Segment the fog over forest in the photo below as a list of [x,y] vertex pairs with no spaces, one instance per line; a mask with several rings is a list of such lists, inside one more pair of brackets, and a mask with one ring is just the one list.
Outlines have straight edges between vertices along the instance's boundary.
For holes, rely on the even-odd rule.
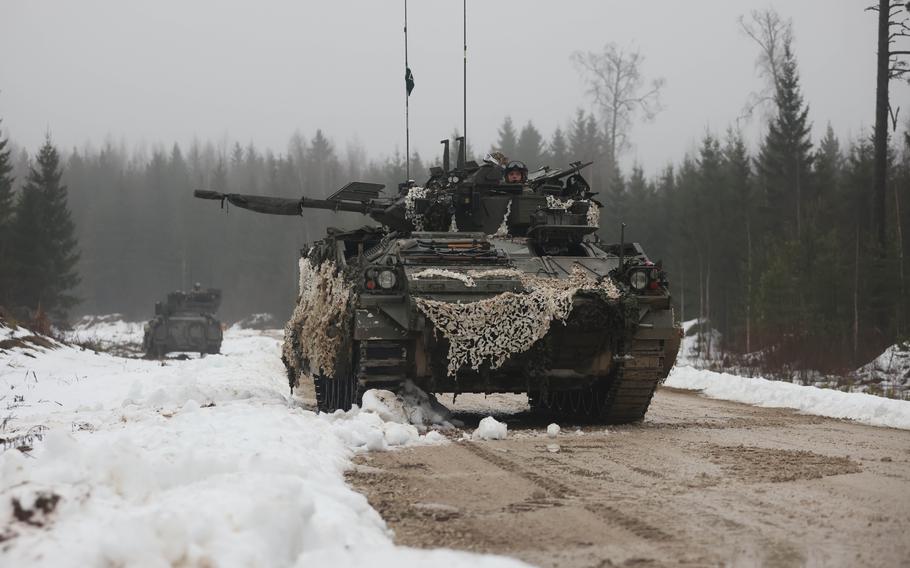
[[[847,368],[907,334],[910,290],[904,283],[903,253],[910,219],[910,84],[903,75],[892,80],[887,202],[882,213],[873,200],[876,69],[876,15],[859,2],[648,2],[475,2],[467,1],[467,132],[472,159],[496,149],[535,168],[594,159],[586,174],[603,205],[600,237],[618,241],[620,225],[669,271],[679,318],[709,317],[725,338],[723,348],[742,353],[787,336],[779,363]],[[165,293],[200,282],[225,290],[221,314],[229,322],[259,311],[286,318],[295,301],[299,249],[321,237],[329,226],[356,227],[370,221],[355,214],[312,212],[301,218],[263,216],[191,198],[193,189],[294,197],[326,197],[352,179],[384,183],[390,196],[405,177],[403,12],[400,3],[349,1],[326,3],[220,3],[6,2],[0,10],[0,50],[8,54],[0,66],[0,140],[7,141],[12,193],[0,226],[27,185],[43,144],[56,149],[76,241],[78,283],[58,308],[67,316],[120,312],[132,319],[145,319]],[[440,141],[462,130],[462,3],[409,3],[409,63],[417,83],[410,99],[411,176],[420,183],[440,157]],[[635,57],[646,105],[633,104],[619,138],[611,137],[611,118],[591,87],[598,81],[589,64],[610,52]],[[773,76],[762,53],[759,15],[772,13],[791,40],[776,56]],[[835,344],[838,357],[822,357]]]

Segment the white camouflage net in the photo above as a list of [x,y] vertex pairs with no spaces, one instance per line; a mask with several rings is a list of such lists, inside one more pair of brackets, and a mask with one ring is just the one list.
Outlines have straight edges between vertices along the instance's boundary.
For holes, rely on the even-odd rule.
[[572,309],[574,295],[580,290],[600,290],[610,299],[620,298],[620,291],[609,277],[597,282],[580,267],[576,266],[568,279],[547,278],[520,273],[526,293],[504,292],[493,297],[475,302],[462,304],[420,298],[416,298],[417,305],[435,327],[449,342],[447,374],[452,377],[464,366],[476,371],[486,362],[492,369],[499,368],[511,355],[527,351],[533,344],[546,335],[553,320],[565,321]]
[[509,201],[501,224],[495,233],[490,236],[495,237],[507,237],[509,233],[508,221],[511,213],[511,208],[512,202],[510,199]]
[[332,376],[335,371],[336,358],[345,334],[342,328],[348,316],[351,302],[352,288],[338,271],[333,261],[327,261],[315,267],[306,257],[300,260],[300,290],[297,305],[285,328],[285,339],[283,347],[284,360],[298,375],[308,361],[309,372]]
[[571,208],[575,201],[571,199],[564,201],[552,195],[546,195],[547,203],[547,207],[551,209],[558,209],[567,210]]
[[[587,225],[593,227],[599,227],[600,212],[597,204],[589,200],[580,200],[589,204],[586,215]],[[551,209],[558,209],[569,210],[575,202],[575,200],[570,199],[563,201],[551,195],[547,195],[547,207]]]
[[425,269],[419,272],[412,274],[411,277],[416,279],[425,278],[445,278],[459,280],[463,282],[466,287],[475,287],[476,285],[473,278],[463,273],[442,269],[431,269]]
[[587,212],[587,222],[588,226],[595,227],[599,227],[600,212],[599,208],[595,202],[591,201]]
[[416,203],[416,199],[426,198],[428,194],[428,188],[416,187],[410,187],[404,199],[405,207],[405,218],[412,223],[416,231],[423,231],[423,216],[416,213],[415,209]]
[[446,278],[462,281],[466,287],[476,287],[475,279],[490,278],[524,278],[524,273],[515,269],[507,269],[469,270],[465,273],[442,269],[429,268],[413,274],[410,276],[415,279],[426,278]]
[[499,268],[499,269],[478,270],[474,269],[468,271],[467,274],[474,278],[524,278],[526,274],[518,270],[510,268],[506,269]]

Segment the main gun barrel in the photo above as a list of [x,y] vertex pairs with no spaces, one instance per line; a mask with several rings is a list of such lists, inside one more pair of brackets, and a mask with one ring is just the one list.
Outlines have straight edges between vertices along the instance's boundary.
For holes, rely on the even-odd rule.
[[261,213],[276,215],[301,215],[304,209],[320,209],[368,214],[385,209],[380,207],[375,207],[370,203],[345,202],[334,200],[326,200],[301,197],[297,199],[218,192],[207,190],[194,190],[194,196],[201,199],[227,201],[235,206]]

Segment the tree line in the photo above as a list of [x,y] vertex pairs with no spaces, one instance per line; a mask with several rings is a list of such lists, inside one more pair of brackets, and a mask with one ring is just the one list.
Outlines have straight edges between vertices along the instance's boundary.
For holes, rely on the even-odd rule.
[[[297,198],[301,196],[326,197],[350,180],[367,179],[386,183],[388,191],[397,191],[397,183],[406,176],[403,156],[396,154],[382,161],[368,161],[364,152],[354,146],[341,157],[328,137],[318,130],[310,139],[294,133],[284,154],[237,143],[225,150],[210,143],[193,143],[186,151],[176,144],[143,152],[108,143],[97,149],[73,149],[62,161],[50,138],[33,161],[24,149],[14,152],[6,139],[0,157],[0,226],[2,232],[0,305],[37,307],[36,289],[25,276],[29,270],[39,270],[44,281],[62,289],[53,302],[46,299],[42,308],[60,317],[76,306],[76,313],[97,314],[118,312],[133,320],[151,317],[154,303],[171,290],[188,289],[195,283],[224,289],[223,318],[231,322],[253,313],[270,312],[281,318],[289,314],[296,298],[299,248],[323,236],[330,225],[346,226],[369,223],[369,218],[346,214],[340,217],[325,211],[312,211],[302,218],[265,216],[192,198],[192,189],[215,189],[219,191]],[[26,218],[34,186],[45,182],[41,176],[53,177],[69,222],[59,228],[70,233],[66,245],[41,248],[26,226],[54,226],[55,220],[31,223]],[[47,250],[62,251],[68,247],[69,276],[62,278],[59,267],[42,267]],[[425,171],[418,153],[411,160],[412,173]],[[29,172],[21,184],[15,171]],[[53,162],[43,162],[46,153],[54,153]],[[78,258],[78,276],[73,269]],[[6,232],[20,236],[5,238]]]

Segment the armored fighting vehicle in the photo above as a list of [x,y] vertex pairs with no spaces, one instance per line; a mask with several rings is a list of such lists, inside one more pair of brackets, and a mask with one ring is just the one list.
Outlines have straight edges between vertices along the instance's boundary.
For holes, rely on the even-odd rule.
[[606,244],[598,240],[599,205],[580,171],[590,164],[574,163],[562,169],[543,168],[528,175],[526,167],[513,177],[513,166],[491,158],[480,164],[467,160],[462,138],[455,167],[451,169],[447,141],[442,166],[431,168],[431,177],[422,187],[410,182],[401,185],[396,197],[382,197],[383,185],[352,182],[327,199],[292,199],[196,191],[196,197],[217,200],[266,214],[303,215],[310,208],[366,214],[379,224],[354,230],[330,229],[327,236],[301,252],[299,300],[286,329],[283,357],[292,390],[304,375],[314,379],[319,410],[349,409],[367,388],[394,389],[409,379],[427,392],[527,393],[533,409],[578,420],[620,424],[643,419],[657,385],[668,375],[676,357],[681,334],[674,321],[666,273],[635,243]]
[[169,293],[165,302],[155,302],[155,317],[145,324],[143,346],[147,357],[161,357],[170,352],[197,352],[201,354],[219,354],[223,335],[220,321],[213,317],[221,302],[221,290],[212,288],[202,289],[198,284],[189,292],[177,291]]

